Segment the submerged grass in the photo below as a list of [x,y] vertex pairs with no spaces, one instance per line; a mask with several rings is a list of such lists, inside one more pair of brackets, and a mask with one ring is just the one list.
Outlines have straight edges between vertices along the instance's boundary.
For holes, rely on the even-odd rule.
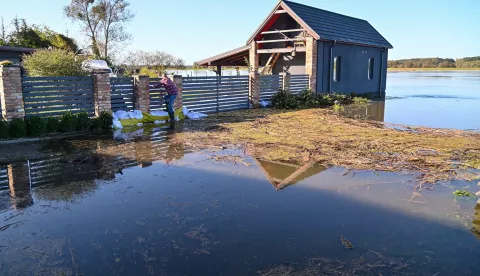
[[400,129],[386,128],[383,123],[365,120],[358,120],[342,117],[327,109],[310,109],[290,112],[268,109],[257,109],[214,114],[201,121],[188,121],[185,127],[186,131],[178,134],[176,138],[195,146],[208,146],[245,147],[252,156],[277,161],[309,162],[314,161],[327,165],[343,166],[352,169],[390,171],[403,171],[420,173],[420,182],[431,183],[442,180],[448,180],[458,177],[455,171],[456,167],[480,168],[480,133],[452,130],[410,127],[404,126]]

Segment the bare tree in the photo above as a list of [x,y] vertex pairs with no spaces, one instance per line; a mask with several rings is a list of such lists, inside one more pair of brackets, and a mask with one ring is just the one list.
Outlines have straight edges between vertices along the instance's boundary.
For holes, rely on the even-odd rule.
[[124,29],[124,25],[134,17],[133,13],[128,8],[130,4],[125,0],[71,0],[71,4],[65,7],[65,13],[70,19],[83,23],[83,30],[87,35],[91,41],[93,54],[104,59],[109,59],[111,56],[111,51],[115,44],[128,41],[131,37]]

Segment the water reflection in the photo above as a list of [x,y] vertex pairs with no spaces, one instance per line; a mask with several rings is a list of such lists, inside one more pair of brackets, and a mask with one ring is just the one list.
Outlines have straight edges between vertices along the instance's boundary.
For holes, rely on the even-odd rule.
[[189,150],[180,143],[167,143],[170,134],[163,128],[154,128],[139,132],[137,130],[127,141],[113,140],[109,136],[101,137],[90,137],[72,138],[64,140],[46,142],[42,148],[49,153],[46,157],[30,159],[26,161],[0,166],[0,194],[3,190],[3,201],[0,195],[0,206],[1,211],[9,207],[5,203],[7,190],[12,209],[22,209],[32,206],[35,198],[41,200],[66,201],[72,201],[98,189],[97,180],[114,180],[117,175],[123,174],[123,170],[133,167],[148,168],[156,161],[163,161],[167,164],[182,158]]
[[366,119],[378,121],[383,122],[385,117],[385,101],[374,101],[370,103],[363,105],[348,105],[338,112],[341,114],[341,115],[357,119]]

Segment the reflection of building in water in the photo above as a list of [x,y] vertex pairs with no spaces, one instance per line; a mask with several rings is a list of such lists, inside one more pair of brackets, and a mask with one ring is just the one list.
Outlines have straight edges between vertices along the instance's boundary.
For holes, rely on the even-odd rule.
[[343,115],[349,117],[363,119],[367,119],[379,121],[383,122],[385,115],[385,101],[374,101],[366,105],[351,105],[345,106],[344,110],[340,112]]
[[281,162],[277,162],[260,159],[255,159],[258,165],[263,171],[272,185],[278,190],[294,184],[317,174],[327,169],[327,168],[316,163],[312,162],[302,165],[295,164],[291,163]]
[[[153,161],[162,160],[169,163],[173,160],[183,158],[185,150],[182,144],[173,144],[168,141],[164,131],[157,131],[150,134],[142,139],[129,142],[123,142],[114,141],[110,138],[104,139],[73,139],[61,142],[60,150],[55,153],[52,146],[52,154],[48,157],[21,163],[17,165],[0,166],[0,192],[9,190],[10,200],[15,208],[25,208],[33,204],[31,190],[33,189],[36,198],[47,200],[64,200],[68,201],[97,189],[96,179],[109,180],[114,179],[117,173],[122,173],[122,169],[138,166],[142,168],[150,166]],[[0,208],[4,208],[5,199],[1,198],[4,193],[0,195]]]

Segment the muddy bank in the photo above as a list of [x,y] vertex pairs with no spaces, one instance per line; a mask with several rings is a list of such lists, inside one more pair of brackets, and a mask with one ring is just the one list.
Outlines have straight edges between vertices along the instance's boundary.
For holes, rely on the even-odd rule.
[[[229,147],[243,147],[253,156],[275,161],[318,162],[327,165],[342,166],[352,169],[419,173],[421,182],[427,183],[458,178],[469,179],[476,178],[475,171],[467,172],[471,169],[480,169],[480,134],[466,131],[401,126],[387,127],[381,122],[351,119],[339,116],[330,110],[322,109],[311,109],[291,112],[281,112],[274,110],[252,110],[215,114],[202,121],[188,121],[183,132],[177,135],[177,139],[194,146]],[[460,168],[463,173],[457,173]]]

